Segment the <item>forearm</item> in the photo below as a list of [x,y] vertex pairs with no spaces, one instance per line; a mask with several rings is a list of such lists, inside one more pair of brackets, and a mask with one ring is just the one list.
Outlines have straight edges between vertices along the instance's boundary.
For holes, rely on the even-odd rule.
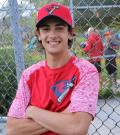
[[[41,109],[35,107],[34,111],[31,113],[29,114],[31,115],[27,116],[33,119],[38,123],[50,130],[58,134],[73,135],[73,134],[76,135],[86,135],[88,128],[90,124],[91,119],[91,115],[89,118],[89,120],[85,118],[84,121],[80,118],[83,116],[78,114],[80,113],[73,114],[75,113],[60,113],[52,112]],[[86,123],[84,122],[86,119]],[[88,113],[87,115],[89,115]]]
[[20,119],[12,118],[8,118],[7,123],[7,135],[39,135],[48,131],[48,130],[41,126],[41,125],[30,119]]

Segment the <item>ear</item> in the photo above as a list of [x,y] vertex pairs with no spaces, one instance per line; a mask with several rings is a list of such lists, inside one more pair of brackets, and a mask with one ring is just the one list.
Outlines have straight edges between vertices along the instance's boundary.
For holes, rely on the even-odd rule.
[[34,32],[40,42],[40,33],[38,29],[36,27],[35,31],[36,32]]
[[74,38],[75,34],[74,29],[73,29],[69,31],[69,40],[72,40]]
[[34,32],[36,36],[39,36],[40,34],[38,29],[36,28]]

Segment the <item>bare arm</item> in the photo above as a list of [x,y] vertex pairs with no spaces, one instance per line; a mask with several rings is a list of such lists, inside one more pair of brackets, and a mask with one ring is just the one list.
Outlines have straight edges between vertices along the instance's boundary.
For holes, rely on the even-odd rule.
[[39,124],[35,122],[31,119],[18,119],[16,118],[8,117],[7,124],[7,135],[39,135],[48,131],[48,130],[43,127]]
[[32,106],[30,106],[27,110],[27,115],[30,119],[31,118],[41,125],[50,130],[56,133],[64,135],[86,135],[88,131],[88,129],[92,119],[92,115],[88,114],[90,113],[81,112],[71,113],[61,112],[63,113],[51,112],[46,110],[40,109],[36,107]]

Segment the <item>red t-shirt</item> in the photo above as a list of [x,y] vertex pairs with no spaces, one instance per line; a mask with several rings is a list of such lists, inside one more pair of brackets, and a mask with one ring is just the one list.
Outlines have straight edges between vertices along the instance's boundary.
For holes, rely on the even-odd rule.
[[[79,71],[72,63],[72,61],[76,58],[72,57],[71,58],[67,64],[60,68],[54,69],[50,69],[47,65],[47,63],[44,64],[46,65],[42,67],[33,72],[30,76],[30,78],[27,83],[29,87],[31,95],[31,100],[30,104],[44,109],[52,111],[59,112],[63,111],[68,105],[70,102],[70,96],[72,92],[72,91],[79,81],[79,77],[80,75]],[[68,92],[63,99],[60,100],[62,101],[57,101],[61,98],[59,97],[68,89],[69,89]]]
[[[95,115],[97,102],[97,98],[99,86],[99,76],[97,71],[93,64],[92,64],[85,60],[76,58],[72,56],[68,62],[63,66],[59,68],[53,69],[49,68],[46,61],[42,61],[38,63],[33,65],[24,71],[21,77],[15,99],[14,99],[12,104],[9,110],[8,115],[9,117],[22,118],[26,118],[25,114],[27,106],[31,104],[31,105],[48,110],[55,112],[60,112],[67,108],[69,112],[85,112],[89,113],[94,117]],[[52,132],[48,132],[43,135],[54,135],[56,134]]]

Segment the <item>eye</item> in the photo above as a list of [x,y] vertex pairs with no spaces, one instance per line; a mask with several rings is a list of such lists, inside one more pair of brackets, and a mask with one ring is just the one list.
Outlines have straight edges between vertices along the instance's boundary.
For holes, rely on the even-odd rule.
[[44,26],[40,29],[43,31],[48,31],[50,28],[48,26]]
[[65,30],[64,29],[64,26],[58,26],[57,25],[56,30],[61,31]]

